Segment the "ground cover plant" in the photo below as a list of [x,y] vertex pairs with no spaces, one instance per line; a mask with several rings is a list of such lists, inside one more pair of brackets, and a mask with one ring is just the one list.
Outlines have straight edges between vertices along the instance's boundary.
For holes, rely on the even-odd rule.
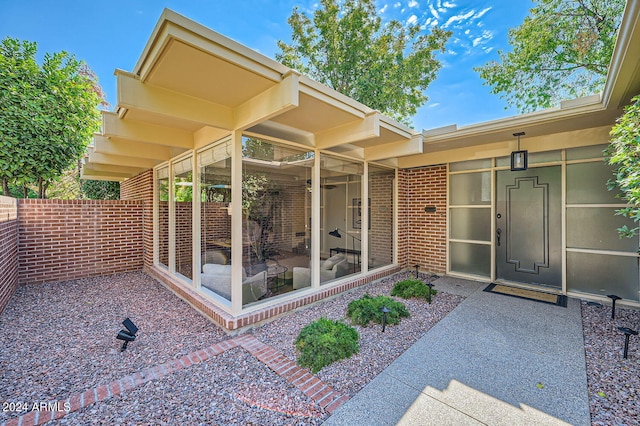
[[389,297],[381,295],[374,297],[366,294],[361,298],[353,301],[348,305],[347,314],[352,323],[366,327],[371,322],[382,324],[384,316],[382,310],[385,306],[389,311],[386,316],[386,324],[391,325],[397,325],[403,317],[409,317],[410,314],[405,305],[400,302],[396,301]]
[[404,299],[419,298],[423,298],[428,301],[431,301],[431,297],[437,294],[438,291],[428,286],[422,281],[418,279],[408,279],[397,282],[394,286],[390,294]]
[[359,346],[358,342],[359,336],[358,332],[352,327],[342,322],[322,317],[303,328],[295,341],[295,347],[300,353],[297,359],[298,364],[303,367],[309,368],[313,373],[316,373],[326,366],[336,361],[347,358],[359,352]]

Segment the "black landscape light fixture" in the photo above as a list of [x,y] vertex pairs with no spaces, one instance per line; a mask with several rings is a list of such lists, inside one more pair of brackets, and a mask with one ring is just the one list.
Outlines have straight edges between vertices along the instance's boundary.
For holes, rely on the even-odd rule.
[[127,347],[129,342],[136,340],[136,334],[139,328],[127,317],[122,323],[127,330],[120,330],[117,335],[116,338],[123,341],[123,344],[121,348],[122,353]]
[[528,150],[520,150],[520,137],[525,135],[525,132],[518,132],[513,134],[513,136],[517,136],[518,146],[518,150],[511,153],[511,171],[516,171],[527,170],[528,166]]
[[630,329],[631,328],[625,327],[618,327],[618,330],[625,334],[625,340],[623,358],[627,359],[628,355],[628,351],[629,341],[630,335],[639,335],[638,331]]
[[414,264],[415,270],[415,278],[418,279],[419,267],[421,265],[417,264],[415,266]]
[[387,315],[390,311],[390,309],[385,306],[384,306],[379,310],[381,311],[383,315],[382,324],[382,332],[385,332],[387,317]]
[[428,303],[431,304],[432,298],[432,290],[433,284],[430,282],[429,282],[425,285],[427,285],[429,289],[428,296]]
[[615,309],[616,301],[622,299],[622,298],[616,295],[612,294],[606,296],[612,299],[612,305],[611,318],[614,319],[615,319]]

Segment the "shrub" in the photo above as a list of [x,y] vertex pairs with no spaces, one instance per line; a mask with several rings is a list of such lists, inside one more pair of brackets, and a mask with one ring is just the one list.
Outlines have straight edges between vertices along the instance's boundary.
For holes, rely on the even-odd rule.
[[399,297],[406,299],[414,298],[424,298],[425,300],[429,300],[429,293],[430,291],[432,296],[437,294],[437,290],[430,288],[420,280],[416,279],[409,279],[400,281],[395,284],[390,294]]
[[295,341],[295,347],[300,353],[297,359],[298,364],[303,367],[309,368],[313,373],[316,373],[326,366],[336,361],[347,358],[359,352],[359,346],[358,342],[359,336],[358,332],[352,327],[339,321],[331,320],[323,317],[309,324],[302,329]]
[[348,304],[347,315],[353,323],[363,326],[367,326],[372,321],[382,325],[383,313],[379,310],[385,305],[390,311],[387,315],[386,324],[394,325],[399,323],[401,317],[409,317],[409,313],[406,307],[400,302],[394,300],[386,296],[376,296],[375,298],[365,294],[361,299],[355,300]]

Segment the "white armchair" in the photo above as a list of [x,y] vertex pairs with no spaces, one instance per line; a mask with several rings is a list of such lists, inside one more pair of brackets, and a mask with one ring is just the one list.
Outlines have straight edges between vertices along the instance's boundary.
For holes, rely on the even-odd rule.
[[[325,282],[348,275],[349,265],[345,256],[341,254],[337,254],[322,262],[320,268],[320,282]],[[293,290],[311,286],[310,269],[302,267],[293,267]]]
[[[230,301],[231,295],[231,265],[211,264],[204,264],[201,276],[201,285],[225,298]],[[267,293],[266,274],[266,270],[251,276],[247,276],[244,268],[242,268],[242,276],[243,280],[242,291],[242,295],[243,305],[257,301]]]

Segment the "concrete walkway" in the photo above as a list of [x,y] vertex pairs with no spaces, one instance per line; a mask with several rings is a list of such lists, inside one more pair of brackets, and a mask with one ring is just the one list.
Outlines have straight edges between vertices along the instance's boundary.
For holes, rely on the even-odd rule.
[[569,299],[567,308],[482,291],[486,284],[444,277],[434,283],[436,289],[468,297],[463,302],[354,397],[335,411],[324,425],[391,425],[396,424],[419,425],[527,425],[556,424],[590,425],[582,326],[579,300]]

